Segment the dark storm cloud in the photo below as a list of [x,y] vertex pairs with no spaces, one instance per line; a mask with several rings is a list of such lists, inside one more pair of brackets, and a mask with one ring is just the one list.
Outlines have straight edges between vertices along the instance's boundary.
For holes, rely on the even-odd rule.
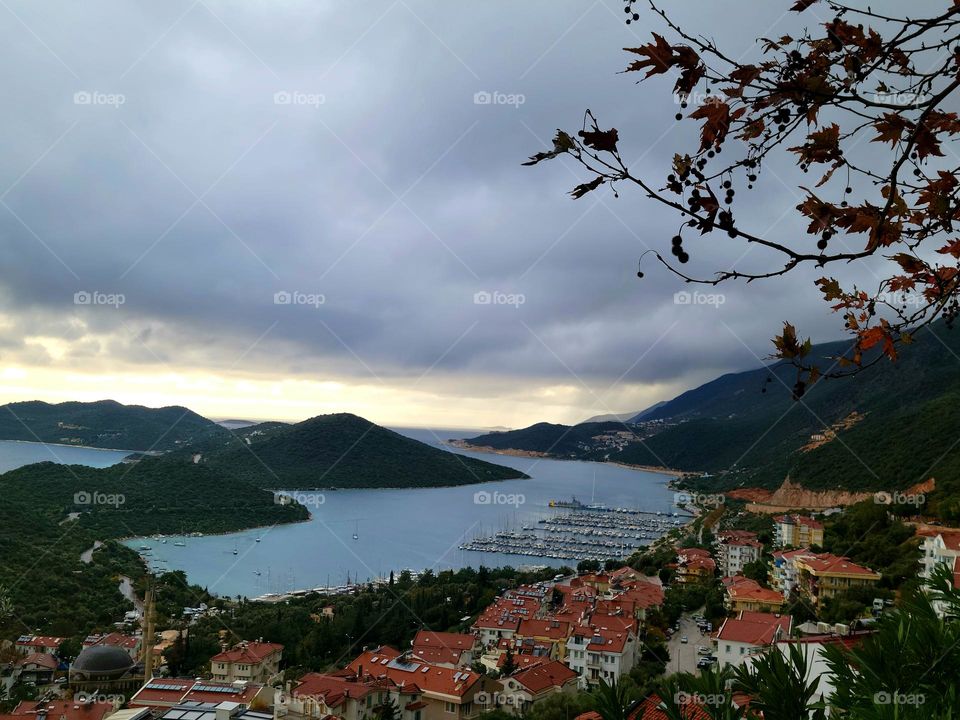
[[[2,124],[7,142],[0,170],[0,231],[6,259],[0,270],[4,313],[14,319],[0,340],[5,359],[39,355],[16,341],[17,334],[51,336],[73,343],[69,363],[103,355],[132,363],[239,369],[325,378],[348,375],[416,378],[427,372],[575,382],[691,383],[721,371],[750,366],[769,351],[768,338],[788,316],[821,339],[835,338],[839,324],[810,292],[811,270],[773,285],[725,286],[723,305],[690,307],[673,302],[683,285],[651,263],[642,282],[635,277],[637,256],[649,246],[666,247],[677,219],[625,187],[619,200],[606,191],[574,202],[565,195],[580,175],[564,160],[529,170],[519,162],[547,144],[556,126],[576,127],[586,106],[622,131],[624,153],[643,174],[663,174],[673,152],[691,143],[694,127],[675,127],[667,83],[636,87],[631,77],[617,74],[627,62],[620,48],[646,41],[653,18],[625,27],[621,3],[444,3],[410,0],[392,3],[10,3],[0,35],[6,57],[0,76],[10,95]],[[751,38],[786,30],[785,2],[678,4],[677,17],[747,55],[757,52]],[[795,190],[772,180],[755,193],[751,223],[787,239],[802,232],[788,211],[796,204]],[[705,275],[722,266],[755,269],[777,259],[710,239],[690,241],[692,271]],[[124,295],[119,307],[74,304],[78,291]]]

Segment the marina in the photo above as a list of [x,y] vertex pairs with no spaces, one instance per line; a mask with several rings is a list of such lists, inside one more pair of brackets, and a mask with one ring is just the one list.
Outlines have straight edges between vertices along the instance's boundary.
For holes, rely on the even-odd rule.
[[549,508],[570,511],[539,519],[536,523],[524,524],[520,531],[504,530],[489,535],[479,535],[459,546],[461,550],[519,555],[560,560],[594,560],[621,559],[658,539],[675,527],[681,526],[689,514],[676,512],[666,513],[597,504],[584,505],[573,497],[572,501],[550,501]]

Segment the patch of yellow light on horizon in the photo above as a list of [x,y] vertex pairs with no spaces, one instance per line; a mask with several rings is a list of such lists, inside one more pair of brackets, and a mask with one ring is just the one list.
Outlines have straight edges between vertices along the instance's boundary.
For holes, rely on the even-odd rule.
[[21,367],[9,366],[4,368],[0,373],[0,377],[4,380],[22,380],[28,378],[28,372]]

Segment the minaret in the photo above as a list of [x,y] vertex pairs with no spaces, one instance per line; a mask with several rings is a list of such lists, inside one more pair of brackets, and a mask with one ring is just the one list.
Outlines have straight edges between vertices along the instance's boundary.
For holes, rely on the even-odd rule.
[[143,624],[143,638],[142,642],[144,655],[143,659],[144,667],[144,683],[149,682],[153,676],[153,650],[155,635],[155,620],[154,591],[152,587],[147,589],[145,594]]

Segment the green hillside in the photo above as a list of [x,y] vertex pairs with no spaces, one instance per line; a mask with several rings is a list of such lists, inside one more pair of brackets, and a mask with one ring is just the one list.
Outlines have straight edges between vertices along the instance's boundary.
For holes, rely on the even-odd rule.
[[158,408],[121,404],[111,400],[94,402],[68,402],[53,404],[37,401],[11,403],[0,407],[0,440],[36,441],[71,444],[91,447],[136,450],[167,450],[214,437],[228,437],[230,431],[186,408],[174,406]]
[[[308,513],[302,506],[275,504],[273,494],[206,468],[185,464],[174,466],[154,458],[133,464],[123,464],[101,469],[41,462],[0,475],[0,619],[0,638],[38,629],[50,634],[81,635],[96,627],[109,627],[129,606],[117,590],[119,573],[138,579],[145,572],[135,552],[117,543],[116,538],[157,533],[220,532],[306,519]],[[81,563],[80,555],[97,541],[106,542],[89,563]]]
[[548,423],[538,423],[527,428],[511,431],[490,433],[467,439],[470,445],[493,448],[497,450],[518,449],[549,454],[556,457],[571,456],[582,458],[591,455],[586,446],[593,437],[606,433],[630,430],[623,423],[612,421],[607,422],[586,422],[572,426]]
[[[960,442],[960,337],[939,323],[920,333],[895,364],[885,360],[853,377],[817,382],[798,403],[790,397],[797,370],[783,363],[722,376],[653,409],[636,428],[637,434],[647,436],[609,454],[609,460],[711,473],[708,483],[718,489],[746,486],[778,487],[788,475],[810,489],[902,489],[933,476],[942,490],[933,498],[942,515],[953,513],[951,498],[960,494]],[[568,427],[540,425],[470,440],[485,445],[496,436],[496,448],[544,449],[544,427],[549,427],[551,437],[595,435],[590,425]],[[836,437],[814,449],[801,451],[813,436],[850,417],[855,412],[863,419],[835,429]],[[844,343],[815,345],[812,354],[822,366],[829,366],[828,356],[843,353]],[[579,458],[599,459],[596,446],[573,454]],[[558,444],[551,454],[568,457],[567,448]]]
[[295,424],[267,423],[243,429],[226,442],[208,445],[202,452],[201,464],[263,487],[278,489],[297,489],[327,487],[375,488],[394,487],[435,487],[528,477],[518,470],[438,449],[377,425],[352,414],[333,414],[320,416]]

